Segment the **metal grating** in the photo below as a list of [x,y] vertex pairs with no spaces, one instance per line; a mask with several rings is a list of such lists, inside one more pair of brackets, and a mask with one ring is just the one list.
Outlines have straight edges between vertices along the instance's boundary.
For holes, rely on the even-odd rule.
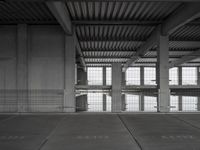
[[199,41],[200,39],[200,26],[198,25],[186,25],[180,28],[172,34],[170,35],[170,39],[177,40],[188,41],[186,40]]
[[80,2],[67,1],[67,7],[70,13],[72,20],[140,20],[138,21],[145,20],[163,20],[169,15],[178,7],[179,7],[181,3],[175,3],[163,2],[165,3],[157,2],[129,2],[123,1],[125,2],[119,1],[106,2],[104,1],[87,1],[89,2],[79,1]]

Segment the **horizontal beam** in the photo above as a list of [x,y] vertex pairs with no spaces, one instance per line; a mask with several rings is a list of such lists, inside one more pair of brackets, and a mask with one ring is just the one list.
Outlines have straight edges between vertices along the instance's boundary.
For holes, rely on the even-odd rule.
[[[116,1],[116,0],[4,0],[7,2],[28,2],[26,1],[31,2],[38,2],[53,1],[70,1],[81,2],[85,1],[86,2],[116,2]],[[199,2],[199,0],[117,0],[118,1],[121,2]]]
[[200,17],[200,3],[188,3],[179,8],[179,10],[177,11],[167,19],[165,21],[162,25],[161,31],[163,35],[171,34],[172,33],[182,26],[186,24],[199,17]]
[[85,62],[83,53],[80,47],[79,42],[76,35],[75,36],[76,50],[78,54],[78,58],[80,62],[82,67],[83,67],[83,68],[86,73],[86,63]]
[[146,53],[149,49],[157,44],[159,36],[162,34],[163,35],[167,35],[173,32],[182,26],[186,24],[199,17],[200,15],[200,3],[186,3],[178,9],[175,13],[170,16],[160,25],[155,29],[154,30],[151,35],[147,40],[146,43],[141,46],[135,55],[130,58],[126,63],[123,68],[123,71],[127,71],[126,70],[130,65],[136,61],[142,56],[146,54]]
[[59,23],[62,27],[66,34],[71,35],[72,35],[72,25],[71,20],[69,16],[67,8],[65,4],[65,2],[59,1],[47,1],[46,3],[48,7]]
[[171,68],[178,66],[182,64],[190,61],[195,59],[200,58],[200,50],[198,50],[196,51],[191,53],[185,56],[184,56],[181,58],[177,60],[170,63],[169,66]]
[[[99,38],[99,40],[89,39],[81,39],[78,41],[82,43],[85,42],[93,42],[97,43],[108,42],[113,42],[111,43],[115,42],[118,43],[116,42],[120,42],[124,43],[123,42],[127,43],[131,42],[132,44],[132,42],[139,43],[145,43],[145,41],[143,40],[139,40],[123,39],[124,40],[115,39],[111,40],[113,39],[102,40],[104,39],[100,40]],[[193,47],[200,48],[200,41],[176,41],[172,40],[174,41],[169,41],[169,45],[173,46],[176,45],[180,46],[184,48]]]
[[[126,56],[86,56],[83,58],[88,59],[127,59],[130,57],[128,56],[124,57]],[[149,56],[147,57],[141,57],[141,59],[157,59],[157,56]],[[171,56],[170,58],[179,59],[180,57],[175,56]]]
[[136,54],[131,57],[126,63],[124,66],[122,71],[125,72],[128,67],[132,65],[131,64],[137,61],[142,56],[151,48],[157,43],[157,37],[159,33],[160,29],[161,28],[156,28],[158,29],[154,30],[152,34],[148,39],[145,44],[142,45],[136,53]]
[[73,20],[72,23],[76,25],[138,25],[151,26],[155,26],[162,23],[161,21],[138,21],[137,20],[133,21],[135,20],[131,21],[123,20],[119,21],[115,20]]

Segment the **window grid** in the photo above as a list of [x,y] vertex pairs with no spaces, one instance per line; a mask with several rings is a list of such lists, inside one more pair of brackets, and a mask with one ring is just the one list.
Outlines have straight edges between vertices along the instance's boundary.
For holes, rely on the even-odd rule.
[[144,70],[144,84],[147,85],[156,85],[156,69],[152,67],[145,67]]
[[102,112],[103,110],[103,94],[101,93],[89,93],[87,94],[88,98],[88,112]]
[[195,67],[182,67],[182,84],[185,85],[197,85],[197,68]]
[[197,101],[198,101],[197,97],[183,96],[182,99],[182,110],[185,111],[197,111]]
[[178,68],[176,67],[174,68],[169,69],[169,85],[178,85]]
[[106,67],[106,85],[111,85],[111,80],[112,76],[111,78],[112,74],[111,71],[111,67]]
[[101,67],[89,67],[87,72],[88,74],[88,84],[91,85],[103,85],[103,68]]
[[147,96],[145,96],[144,99],[144,111],[152,112],[156,112],[157,110],[156,106],[157,108],[157,97]]
[[140,81],[140,68],[138,67],[131,67],[127,69],[126,74],[126,85],[140,85],[141,84]]
[[171,105],[170,111],[172,112],[179,111],[179,97],[177,96],[170,96],[170,107]]
[[126,107],[126,111],[139,111],[139,95],[131,95],[127,94],[125,95]]

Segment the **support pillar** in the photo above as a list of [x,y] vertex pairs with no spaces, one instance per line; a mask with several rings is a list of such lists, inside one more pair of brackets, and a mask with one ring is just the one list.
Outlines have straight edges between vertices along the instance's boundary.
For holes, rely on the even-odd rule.
[[65,38],[65,65],[64,63],[65,69],[65,81],[64,94],[64,98],[63,111],[66,112],[75,112],[76,109],[75,108],[76,104],[75,106],[75,51],[76,53],[75,44],[75,40],[73,35],[71,36],[66,35]]
[[[178,67],[178,85],[182,85],[182,67]],[[178,98],[178,103],[179,111],[182,111],[182,96],[179,95]]]
[[[197,83],[199,87],[200,85],[200,67],[197,67]],[[200,111],[200,97],[198,97],[197,108],[198,111]]]
[[[87,102],[87,94],[86,94],[76,97],[76,111],[87,111],[88,107]],[[87,85],[87,72],[85,72],[83,68],[77,68],[77,85]]]
[[[103,70],[103,86],[106,86],[106,67],[104,65]],[[103,111],[106,111],[106,94],[103,94]]]
[[158,71],[157,69],[158,76],[157,80],[158,86],[158,111],[161,112],[169,112],[170,99],[169,82],[169,37],[167,36],[160,35],[158,39],[158,46],[157,50],[158,54],[157,67]]
[[121,112],[121,105],[122,103],[121,98],[121,94],[122,78],[122,70],[121,63],[113,63],[112,66],[112,112]]
[[[126,97],[124,93],[123,92],[121,99],[122,97],[122,106],[121,110],[124,111],[126,111]],[[122,87],[125,87],[126,85],[126,77],[125,72],[122,72]]]
[[[142,67],[144,66],[140,67],[140,83],[142,87],[144,84],[144,67]],[[142,92],[140,95],[140,111],[144,111],[144,95]]]
[[28,110],[28,46],[27,41],[28,43],[27,36],[27,25],[25,24],[19,24],[17,27],[17,67],[16,65],[17,69],[17,96],[18,108],[18,112],[27,112]]

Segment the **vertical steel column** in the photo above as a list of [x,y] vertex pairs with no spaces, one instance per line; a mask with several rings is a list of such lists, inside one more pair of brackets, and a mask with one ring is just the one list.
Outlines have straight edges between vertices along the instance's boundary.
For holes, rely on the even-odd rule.
[[[87,94],[86,94],[84,95],[83,95],[76,97],[76,110],[79,111],[86,111],[88,109],[87,102]],[[77,85],[87,85],[87,72],[85,72],[83,68],[77,68]]]
[[[144,67],[142,67],[144,66],[140,67],[140,83],[142,87],[144,84]],[[144,95],[145,94],[141,93],[140,98],[140,111],[144,111]]]
[[[178,85],[182,85],[182,67],[178,67]],[[182,96],[178,96],[179,98],[178,103],[179,111],[182,111]]]
[[28,43],[27,45],[28,40],[27,29],[27,25],[25,24],[19,24],[17,27],[17,67],[16,65],[17,69],[17,96],[18,108],[18,112],[27,112],[28,110]]
[[121,96],[122,98],[121,94],[122,78],[122,68],[121,63],[113,63],[112,66],[112,112],[121,112],[121,103],[122,105]]
[[[200,86],[200,67],[197,67],[197,85]],[[198,111],[200,111],[200,97],[198,97],[197,108]]]
[[157,69],[158,76],[157,80],[158,86],[158,111],[161,112],[169,112],[169,101],[170,97],[169,84],[169,37],[167,36],[159,35],[158,40],[158,46],[157,50],[158,54],[157,63]]
[[[125,94],[122,94],[122,111],[125,111],[126,109],[126,101]],[[126,85],[126,72],[122,72],[122,87],[125,87]]]
[[[104,65],[103,70],[103,84],[105,87],[106,83],[106,79],[107,81],[106,76],[106,67]],[[106,94],[103,94],[103,111],[106,111]]]
[[75,42],[74,35],[70,36],[66,35],[65,38],[65,64],[64,62],[65,70],[65,82],[64,99],[64,103],[63,107],[64,107],[63,111],[66,112],[75,112],[76,108],[75,110],[76,103],[75,105],[75,53],[76,51],[75,46]]

